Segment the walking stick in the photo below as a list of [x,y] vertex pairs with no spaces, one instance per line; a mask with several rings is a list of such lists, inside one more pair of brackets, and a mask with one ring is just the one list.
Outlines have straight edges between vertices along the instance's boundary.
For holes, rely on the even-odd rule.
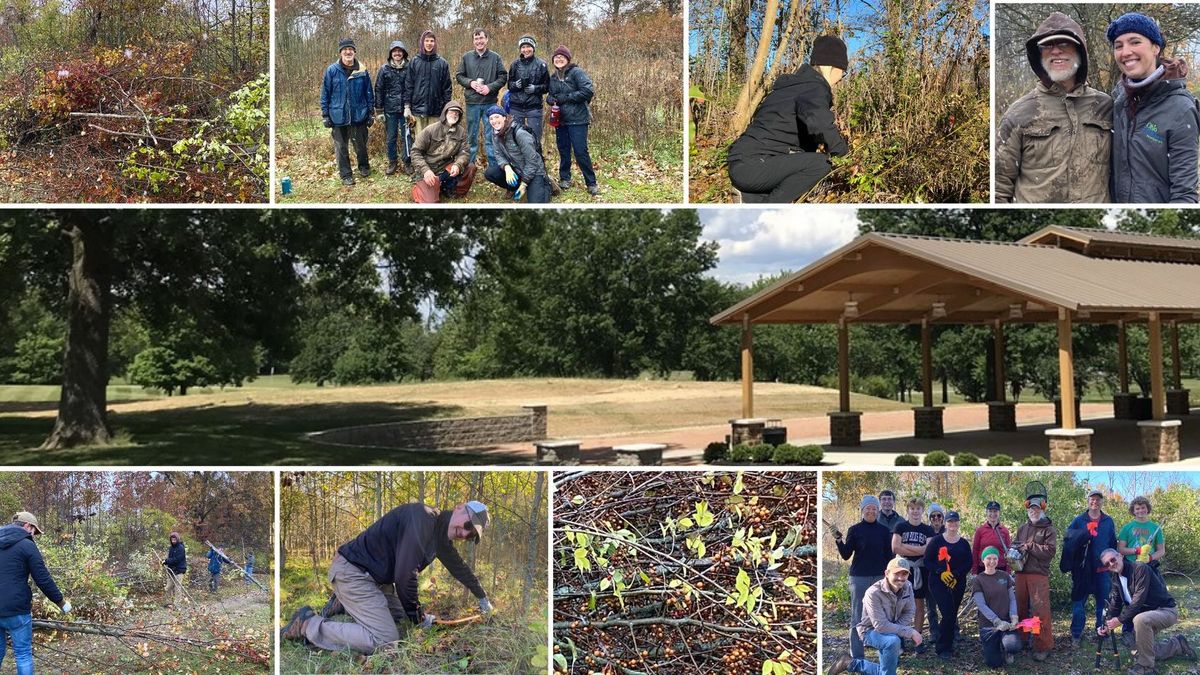
[[[218,552],[218,554],[228,562],[225,563],[242,573],[243,577],[249,580],[253,583],[260,589],[265,592],[270,593],[267,587],[266,587],[251,576],[252,575],[247,574],[243,568],[239,566],[226,556]],[[214,551],[217,551],[216,547],[207,540],[205,540],[204,544]]]

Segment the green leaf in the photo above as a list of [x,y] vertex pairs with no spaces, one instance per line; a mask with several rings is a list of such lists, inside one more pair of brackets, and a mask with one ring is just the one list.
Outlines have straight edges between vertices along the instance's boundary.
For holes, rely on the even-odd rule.
[[798,578],[794,576],[789,576],[782,581],[783,585],[790,588],[796,585],[798,581]]
[[599,590],[603,592],[607,590],[611,587],[612,583],[609,578],[605,578],[600,581],[599,586]]
[[774,671],[774,661],[768,660],[764,660],[761,670],[761,675],[772,675]]
[[594,611],[596,607],[597,603],[597,597],[595,592],[591,592],[589,599],[588,604],[589,611]]
[[733,495],[739,495],[744,489],[743,472],[739,471],[736,476],[736,478],[733,489]]
[[691,518],[685,517],[679,520],[678,523],[679,527],[686,529],[690,529],[694,524]]
[[584,504],[585,498],[581,495],[577,495],[571,499],[571,503],[577,506]]
[[639,576],[643,583],[647,585],[651,584],[651,579],[645,572],[639,571]]
[[670,588],[676,588],[680,586],[682,582],[678,579],[672,579],[668,584]]
[[696,504],[694,518],[695,516],[695,522],[701,527],[706,527],[712,524],[714,516],[709,510],[709,505],[707,501],[701,501]]
[[588,551],[584,548],[579,548],[575,550],[574,555],[575,566],[581,571],[590,571],[592,567],[590,560],[588,558]]
[[[568,663],[564,655],[560,653],[556,653],[554,656],[554,661],[557,666],[564,670],[568,669]],[[540,664],[531,664],[536,666]]]
[[790,625],[785,625],[784,627],[794,639],[798,639],[798,634],[796,630]]

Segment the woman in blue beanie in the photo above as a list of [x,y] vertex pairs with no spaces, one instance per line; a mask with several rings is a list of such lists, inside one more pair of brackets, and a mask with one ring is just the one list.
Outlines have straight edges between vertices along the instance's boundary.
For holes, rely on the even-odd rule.
[[1180,59],[1163,58],[1165,43],[1158,25],[1150,17],[1137,13],[1127,13],[1112,22],[1107,30],[1106,36],[1113,48],[1113,56],[1123,76],[1113,91],[1113,146],[1111,160],[1111,196],[1114,203],[1196,203],[1197,198],[1200,135],[1200,112],[1196,99],[1186,88],[1187,64]]

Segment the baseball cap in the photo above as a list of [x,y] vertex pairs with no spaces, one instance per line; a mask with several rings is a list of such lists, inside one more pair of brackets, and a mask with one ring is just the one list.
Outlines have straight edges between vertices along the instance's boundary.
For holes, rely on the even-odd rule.
[[1042,45],[1053,41],[1066,40],[1077,45],[1080,44],[1079,40],[1067,33],[1054,33],[1038,40],[1037,44]]
[[986,506],[985,510],[1000,510],[1001,508],[1000,504],[995,501],[989,501]]
[[960,521],[960,515],[956,510],[951,510],[947,513],[946,518],[946,522],[955,521]]
[[489,522],[489,516],[487,508],[482,502],[476,501],[468,501],[465,506],[470,521],[474,528],[475,535],[469,539],[475,543],[478,543],[483,531],[487,526]]
[[1102,498],[1106,498],[1104,494],[1100,489],[1094,489],[1089,492],[1087,496],[1089,499],[1093,496],[1098,496]]
[[38,535],[42,534],[42,529],[39,524],[37,518],[32,513],[24,511],[19,511],[13,517],[13,523],[27,523],[32,525],[35,529]]
[[912,563],[901,556],[896,556],[888,562],[885,572],[890,572],[896,569],[902,569],[907,572],[911,572]]

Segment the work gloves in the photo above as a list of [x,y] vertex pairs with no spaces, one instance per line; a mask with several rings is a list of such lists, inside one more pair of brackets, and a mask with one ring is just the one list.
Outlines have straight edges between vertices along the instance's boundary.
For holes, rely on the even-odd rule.
[[430,628],[434,623],[436,619],[436,616],[432,614],[426,613],[420,625],[423,628]]
[[531,95],[536,93],[536,89],[535,85],[529,84],[523,88],[524,93]]
[[510,83],[510,89],[521,90],[525,89],[524,79],[519,78]]
[[1005,621],[998,617],[991,622],[996,630],[1003,631],[1010,631],[1015,630],[1015,626],[1011,622]]
[[69,614],[72,610],[72,606],[70,601],[64,599],[63,603],[60,607],[62,614]]
[[524,197],[527,187],[527,183],[521,182],[518,188],[514,193],[513,197],[514,201],[520,201]]
[[415,123],[415,118],[413,114],[409,105],[406,105],[404,108],[403,114],[406,119],[410,125]]
[[947,588],[952,590],[956,588],[958,581],[951,571],[947,569],[939,575],[940,579]]
[[487,597],[479,598],[479,604],[480,610],[485,614],[489,614],[493,612],[494,608]]
[[511,188],[515,188],[519,183],[518,177],[510,165],[505,165],[503,169],[507,185]]
[[326,128],[332,128],[333,124],[331,118],[328,116],[324,116],[323,119],[323,123]]

